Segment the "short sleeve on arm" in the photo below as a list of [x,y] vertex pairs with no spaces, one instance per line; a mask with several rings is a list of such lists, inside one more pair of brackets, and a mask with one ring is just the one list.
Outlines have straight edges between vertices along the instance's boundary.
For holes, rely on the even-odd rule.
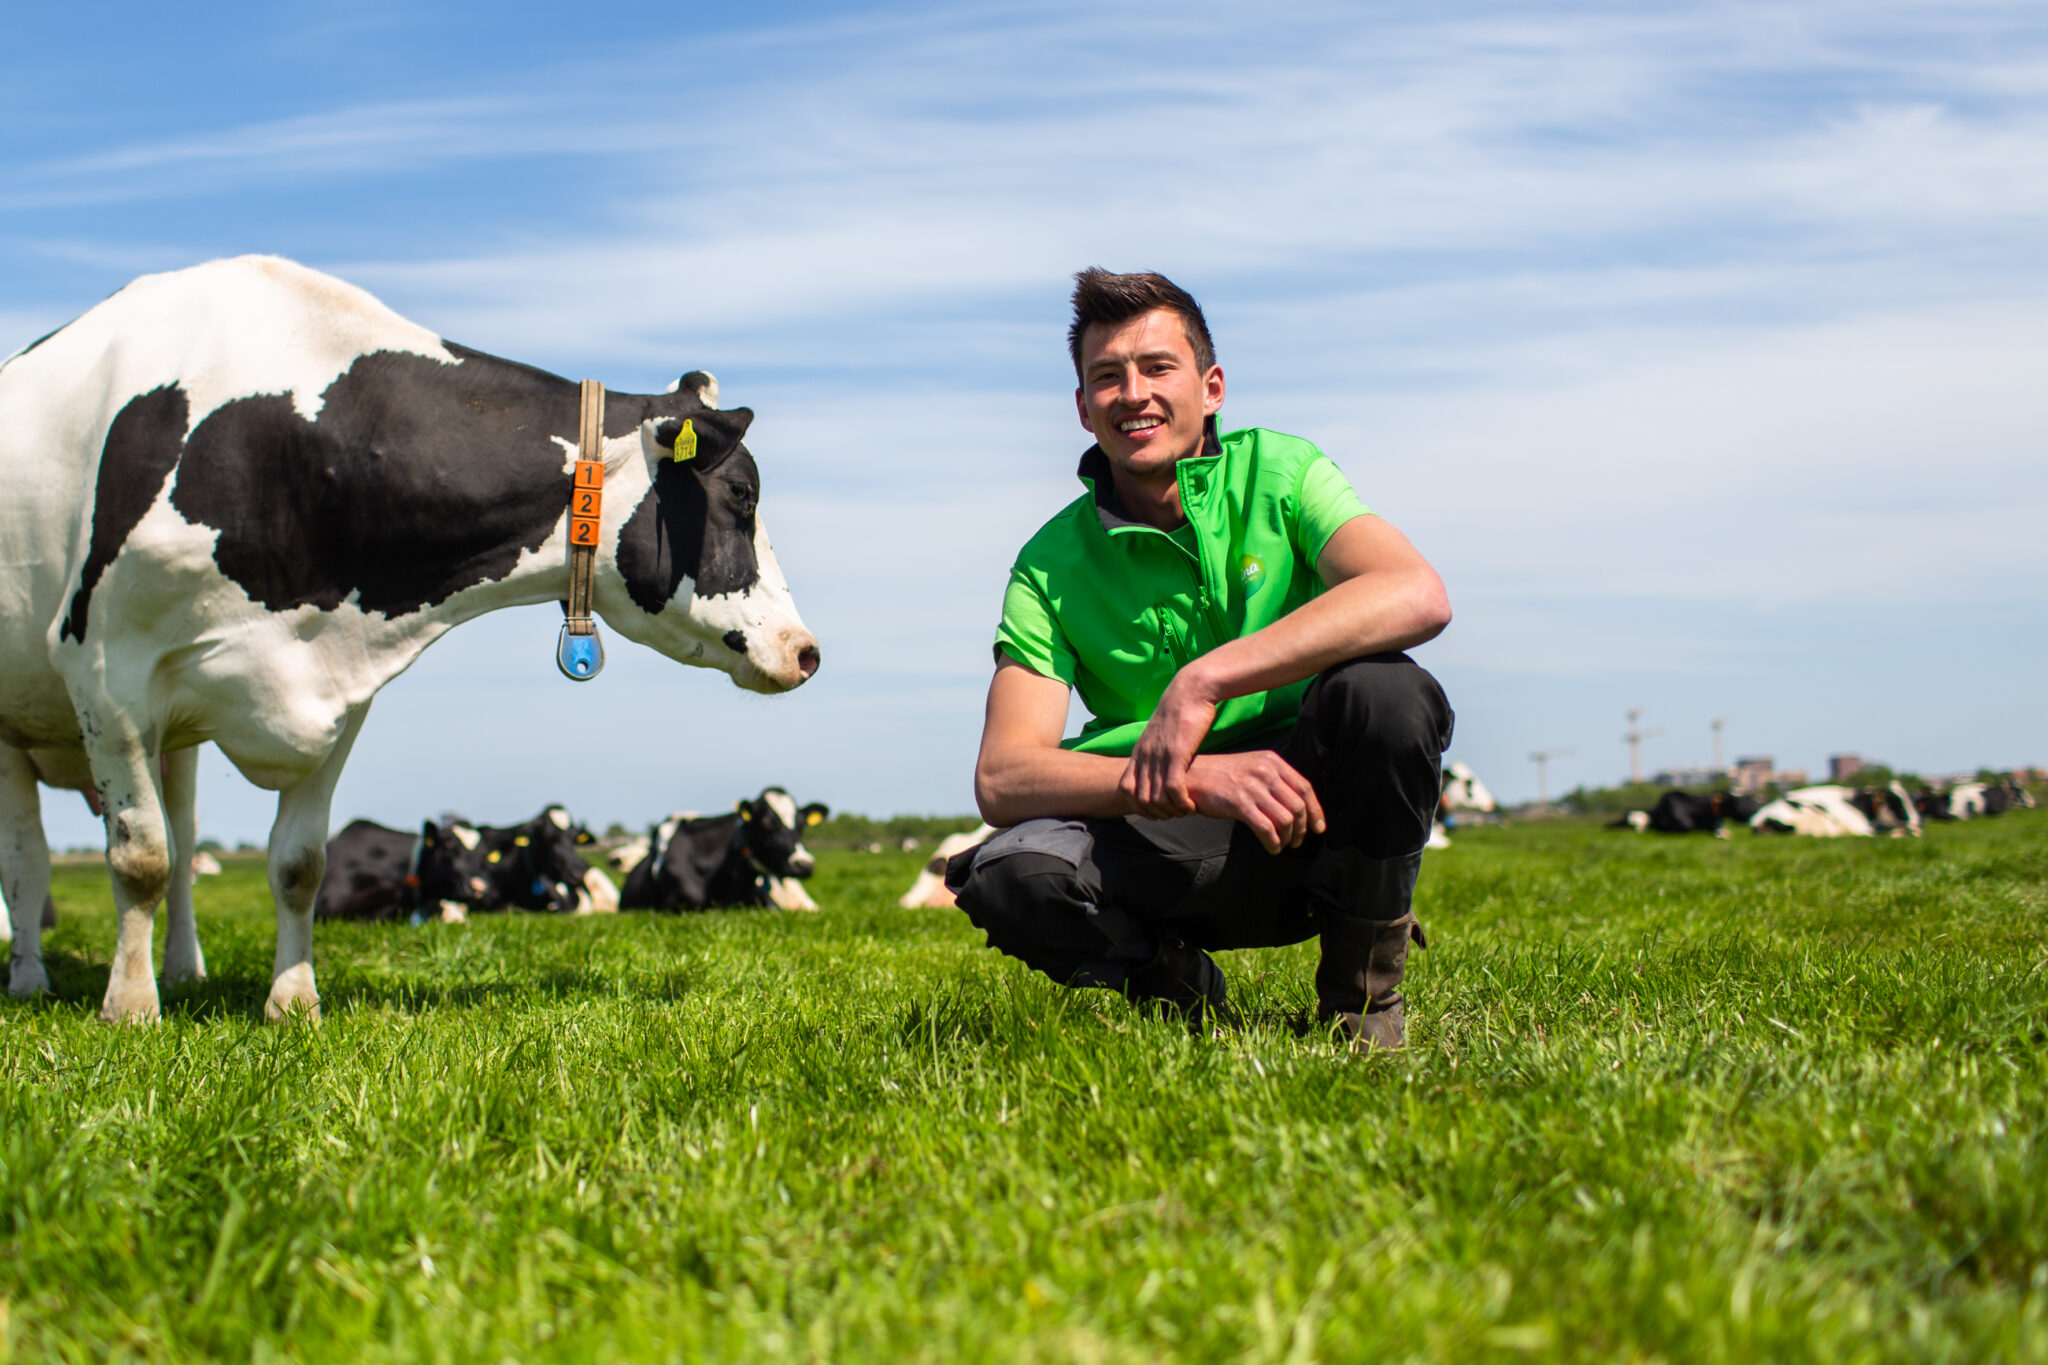
[[1077,681],[1077,660],[1060,629],[1044,593],[1034,581],[1022,571],[1013,569],[1005,596],[1001,623],[996,636],[996,649],[1041,674],[1057,679],[1072,688]]
[[1318,454],[1304,466],[1299,492],[1298,543],[1307,563],[1313,567],[1330,538],[1345,523],[1369,512],[1337,465],[1325,455]]

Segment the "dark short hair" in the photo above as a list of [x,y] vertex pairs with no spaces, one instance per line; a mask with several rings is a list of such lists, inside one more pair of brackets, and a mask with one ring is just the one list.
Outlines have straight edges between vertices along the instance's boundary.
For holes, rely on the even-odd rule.
[[1113,273],[1097,266],[1077,272],[1072,298],[1073,318],[1069,335],[1070,351],[1077,375],[1081,379],[1082,338],[1087,328],[1100,323],[1115,326],[1160,308],[1178,313],[1199,370],[1205,372],[1216,363],[1213,343],[1202,311],[1192,296],[1164,276],[1155,272]]

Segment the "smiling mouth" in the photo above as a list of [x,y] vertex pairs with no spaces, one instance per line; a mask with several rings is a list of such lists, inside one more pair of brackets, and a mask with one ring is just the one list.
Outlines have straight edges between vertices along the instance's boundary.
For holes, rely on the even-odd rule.
[[1118,423],[1118,430],[1127,434],[1131,434],[1156,429],[1165,425],[1165,418],[1153,415],[1147,415],[1124,419]]

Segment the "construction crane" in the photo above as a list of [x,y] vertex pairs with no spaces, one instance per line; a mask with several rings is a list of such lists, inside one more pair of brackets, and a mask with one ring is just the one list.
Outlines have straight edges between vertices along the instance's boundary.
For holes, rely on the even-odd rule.
[[1537,765],[1538,805],[1545,806],[1549,805],[1547,793],[1547,764],[1551,759],[1572,755],[1574,751],[1570,749],[1552,749],[1554,750],[1532,751],[1528,758]]
[[1640,759],[1640,745],[1642,740],[1663,734],[1662,728],[1642,730],[1637,723],[1647,708],[1635,707],[1625,712],[1629,727],[1623,738],[1629,747],[1630,761],[1630,780],[1632,784],[1640,784],[1643,780]]

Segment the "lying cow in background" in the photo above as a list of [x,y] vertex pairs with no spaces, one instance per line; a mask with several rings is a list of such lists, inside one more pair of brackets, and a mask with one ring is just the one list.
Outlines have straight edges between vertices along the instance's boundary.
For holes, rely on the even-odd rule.
[[783,788],[769,787],[758,798],[740,801],[732,813],[704,819],[675,814],[649,831],[650,853],[628,875],[620,899],[623,910],[691,911],[709,906],[774,906],[785,909],[818,909],[798,883],[812,875],[816,862],[802,843],[802,832],[826,819],[830,808],[816,802],[799,809]]
[[1675,834],[1708,833],[1718,837],[1728,837],[1723,821],[1748,821],[1760,807],[1753,798],[1722,792],[1709,795],[1694,794],[1674,789],[1664,793],[1649,811],[1631,811],[1611,823],[1610,827]]
[[365,819],[354,820],[328,842],[325,875],[315,899],[316,920],[389,921],[406,917],[416,923],[427,917],[457,922],[466,917],[466,903],[488,889],[482,873],[481,837],[477,827],[461,817],[447,814],[438,821],[425,821],[417,832],[398,831]]
[[574,823],[565,808],[553,804],[520,826],[500,828],[483,826],[484,876],[490,887],[480,903],[472,902],[472,908],[486,912],[511,908],[539,912],[579,915],[616,912],[619,907],[618,891],[606,876],[583,859],[582,850],[596,843],[587,829]]
[[899,908],[952,908],[956,904],[955,897],[945,882],[946,865],[954,857],[978,846],[998,832],[996,828],[983,822],[973,831],[946,836],[927,860],[912,886],[898,901]]
[[1820,785],[1791,791],[1761,807],[1750,819],[1751,828],[1758,833],[1788,833],[1816,837],[1870,837],[1875,831],[1868,818],[1853,804],[1849,788],[1831,785]]
[[[100,1015],[109,1021],[156,1018],[160,1002],[151,954],[155,914],[190,853],[192,783],[157,779],[157,762],[210,740],[254,783],[280,793],[268,858],[278,938],[265,1016],[319,1012],[311,934],[335,787],[375,695],[450,629],[490,610],[564,600],[579,391],[576,383],[450,343],[342,282],[278,258],[248,257],[140,279],[0,364],[0,601],[0,838],[15,933],[10,989],[19,994],[48,989],[40,953],[40,867],[47,859],[30,752],[60,749],[86,766],[102,799],[119,933]],[[693,371],[668,395],[609,394],[602,427],[603,513],[596,553],[593,610],[622,635],[684,663],[720,669],[753,691],[777,694],[802,684],[820,663],[816,640],[802,625],[757,513],[760,471],[743,442],[752,413],[718,408],[715,381]],[[181,937],[175,901],[164,978],[198,974],[197,936]]]
[[[650,849],[650,839],[646,836],[636,836],[619,842],[607,848],[604,855],[605,864],[615,873],[625,877],[647,857]],[[692,818],[697,813],[691,812],[686,818]]]
[[2010,809],[2034,808],[2036,802],[2025,787],[2013,782],[1986,783],[1973,781],[1956,784],[1943,793],[1930,788],[1921,793],[1917,808],[1924,818],[1945,821],[1985,818],[2002,814]]
[[1865,788],[1854,791],[1847,799],[1870,823],[1874,831],[1897,837],[1919,837],[1922,833],[1921,815],[1912,796],[1900,782],[1894,780],[1884,788]]
[[1467,765],[1460,761],[1453,761],[1442,769],[1439,803],[1426,848],[1446,848],[1450,846],[1449,831],[1457,826],[1457,812],[1468,811],[1490,814],[1497,811],[1497,804],[1490,792]]

